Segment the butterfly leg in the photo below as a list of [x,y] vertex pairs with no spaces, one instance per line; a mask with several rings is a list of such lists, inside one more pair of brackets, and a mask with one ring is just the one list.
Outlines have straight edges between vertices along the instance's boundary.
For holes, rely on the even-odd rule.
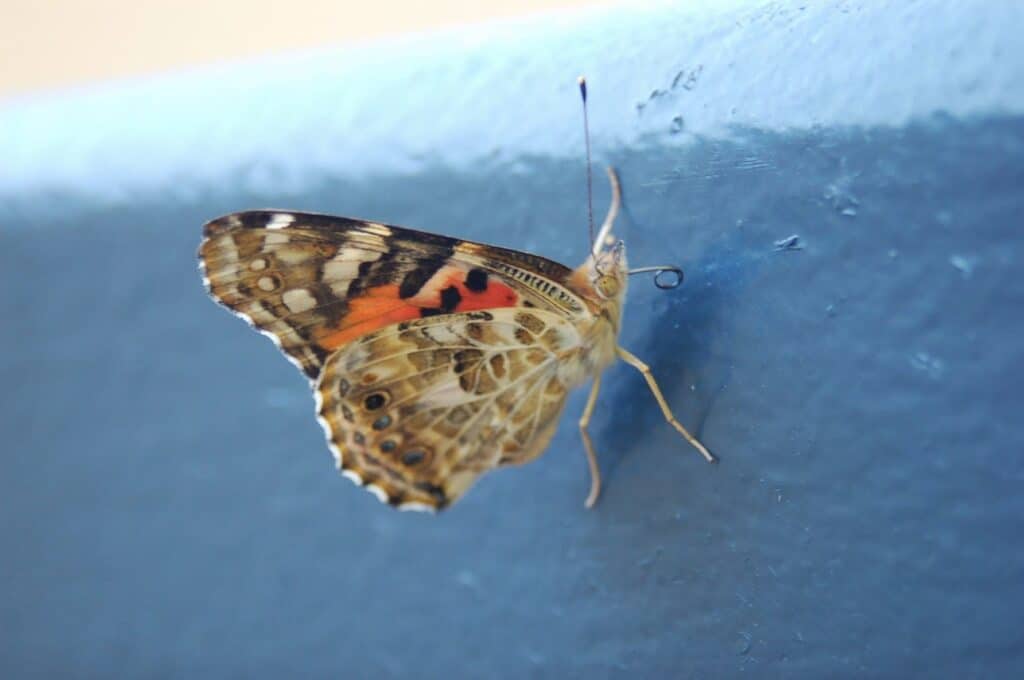
[[579,427],[584,444],[591,475],[591,488],[585,503],[585,507],[590,508],[595,504],[600,493],[601,487],[600,471],[589,433],[587,429],[595,406],[601,383],[601,376],[599,372],[594,379],[583,413],[579,421]]
[[648,366],[636,356],[621,347],[617,347],[616,351],[619,357],[642,374],[657,402],[666,420],[692,445],[710,462],[715,462],[714,458],[702,444],[682,426],[674,416]]

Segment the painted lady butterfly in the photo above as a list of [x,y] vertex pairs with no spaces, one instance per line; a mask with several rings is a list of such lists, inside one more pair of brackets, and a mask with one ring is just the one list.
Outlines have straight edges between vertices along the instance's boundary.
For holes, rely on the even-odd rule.
[[614,198],[587,260],[576,270],[536,255],[373,222],[316,214],[276,211],[245,211],[206,223],[198,258],[211,297],[269,337],[312,382],[319,419],[341,473],[400,509],[437,510],[452,504],[484,473],[499,466],[525,463],[541,455],[553,436],[570,389],[594,379],[579,425],[593,480],[585,505],[592,507],[600,491],[599,467],[587,429],[600,388],[602,371],[618,357],[642,372],[667,421],[711,462],[713,456],[676,421],[647,365],[617,344],[628,273],[623,243],[611,234],[621,200],[618,177],[609,169]]

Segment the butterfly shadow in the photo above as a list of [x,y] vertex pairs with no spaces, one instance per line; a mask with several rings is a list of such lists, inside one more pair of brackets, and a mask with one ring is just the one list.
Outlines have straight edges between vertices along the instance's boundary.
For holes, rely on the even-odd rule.
[[[693,435],[719,457],[714,447],[715,436],[705,431],[705,425],[729,385],[732,371],[731,362],[730,312],[765,258],[741,242],[739,235],[724,238],[705,251],[699,260],[686,268],[686,280],[679,290],[652,292],[653,299],[638,289],[646,282],[632,281],[634,294],[632,304],[627,301],[624,326],[619,342],[649,366],[675,416]],[[620,362],[608,370],[597,412],[608,414],[597,422],[601,465],[605,481],[610,482],[616,477],[623,461],[651,449],[667,449],[666,455],[690,454],[701,458],[667,423],[646,383],[635,369]],[[663,476],[662,468],[646,467],[636,473],[645,476]]]

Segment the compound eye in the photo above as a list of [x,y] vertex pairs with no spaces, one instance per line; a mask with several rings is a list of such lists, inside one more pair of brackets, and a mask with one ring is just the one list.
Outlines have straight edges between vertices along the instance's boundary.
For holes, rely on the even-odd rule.
[[595,282],[595,288],[600,295],[605,298],[611,298],[618,294],[619,290],[619,282],[615,277],[608,275],[600,275]]

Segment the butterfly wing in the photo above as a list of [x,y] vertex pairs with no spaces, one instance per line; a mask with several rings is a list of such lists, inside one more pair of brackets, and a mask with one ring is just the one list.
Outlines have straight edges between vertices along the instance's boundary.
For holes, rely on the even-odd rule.
[[397,507],[441,509],[462,495],[482,473],[497,466],[527,462],[541,453],[552,437],[568,390],[583,375],[577,352],[581,342],[574,321],[593,313],[568,284],[573,271],[561,264],[529,254],[372,222],[309,213],[250,211],[226,216],[207,223],[198,255],[210,296],[270,337],[315,385],[319,419],[342,471]]
[[529,254],[383,224],[319,214],[275,211],[247,211],[218,218],[206,224],[199,255],[206,285],[211,296],[273,340],[312,382],[317,378],[329,354],[355,339],[393,324],[436,315],[506,307],[532,307],[572,318],[589,313],[582,299],[565,285],[573,271],[563,265]]
[[316,388],[318,415],[339,468],[358,484],[365,485],[382,500],[404,509],[442,509],[456,500],[483,473],[501,465],[525,463],[543,452],[556,428],[568,391],[581,374],[577,351],[581,341],[576,327],[562,314],[536,309],[501,308],[431,317],[390,325],[350,342],[327,358]]

